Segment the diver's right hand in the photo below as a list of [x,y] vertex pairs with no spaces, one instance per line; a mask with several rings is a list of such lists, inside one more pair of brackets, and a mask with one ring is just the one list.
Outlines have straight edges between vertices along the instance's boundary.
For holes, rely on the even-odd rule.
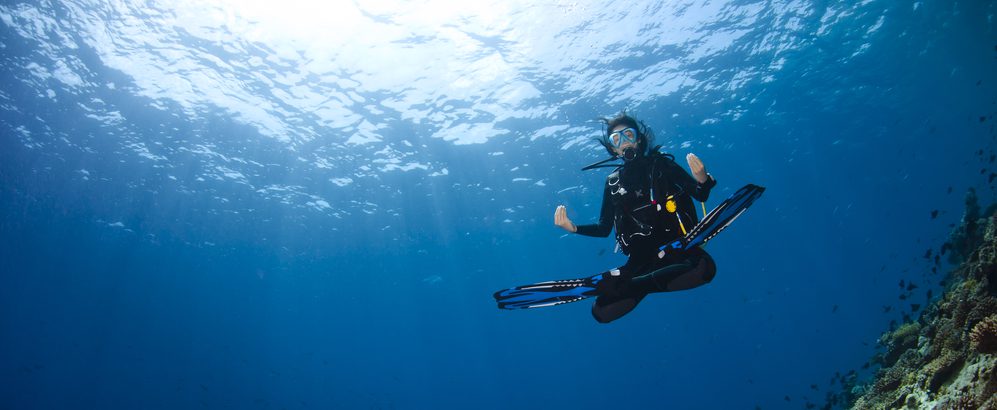
[[564,205],[559,205],[556,209],[554,217],[554,223],[558,226],[566,230],[566,231],[574,233],[577,232],[577,226],[567,217],[566,213],[566,209]]

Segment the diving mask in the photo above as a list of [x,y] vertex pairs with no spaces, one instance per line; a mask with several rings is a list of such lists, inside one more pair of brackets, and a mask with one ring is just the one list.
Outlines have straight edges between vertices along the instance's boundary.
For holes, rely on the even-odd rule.
[[623,144],[627,142],[631,143],[636,144],[637,140],[637,131],[633,128],[626,128],[616,132],[611,133],[608,139],[611,144],[614,148],[619,148]]

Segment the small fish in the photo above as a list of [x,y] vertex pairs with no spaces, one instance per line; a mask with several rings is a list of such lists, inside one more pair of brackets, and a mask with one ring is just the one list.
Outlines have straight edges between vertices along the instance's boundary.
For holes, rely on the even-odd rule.
[[920,304],[911,304],[911,310],[912,312],[916,312],[919,311],[920,307]]
[[911,282],[909,282],[907,287],[906,290],[910,291],[914,289],[918,288],[918,287],[915,283]]
[[832,313],[835,313],[838,309],[839,306],[836,304],[834,305],[833,305],[832,309]]
[[784,395],[784,400],[788,402],[789,401],[791,401],[791,399],[787,394],[785,397]]
[[953,190],[953,187],[951,186],[949,186],[947,190],[947,194],[951,194]]
[[937,210],[932,210],[931,213],[931,219],[936,219],[938,215],[939,211]]
[[904,280],[900,280],[899,282],[899,286],[900,288],[904,288],[905,286],[905,282]]
[[891,311],[892,307],[893,306],[889,306],[885,305],[881,308],[883,308],[883,313],[887,313]]
[[899,299],[902,300],[906,300],[907,298],[908,297],[904,294],[900,294],[902,295],[899,295]]
[[932,248],[931,250],[930,248],[926,250],[924,257],[924,259],[931,259],[932,253]]
[[816,384],[811,384],[810,387],[813,390],[818,390],[818,388]]
[[927,290],[927,294],[926,299],[930,301],[932,297],[933,293],[931,289]]

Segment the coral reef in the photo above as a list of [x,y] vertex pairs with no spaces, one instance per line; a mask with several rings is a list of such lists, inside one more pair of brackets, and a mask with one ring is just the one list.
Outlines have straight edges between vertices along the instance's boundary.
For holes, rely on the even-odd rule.
[[950,260],[962,264],[947,274],[945,294],[930,304],[919,318],[883,335],[879,341],[886,353],[877,354],[873,361],[880,366],[873,380],[852,388],[848,398],[854,409],[997,409],[997,215],[993,205],[981,214],[974,191],[967,195],[967,211],[960,226],[954,230],[946,248],[951,251]]
[[970,334],[971,347],[975,350],[981,353],[997,353],[997,315],[991,315],[979,323],[974,326]]
[[920,336],[921,324],[916,322],[910,322],[904,324],[892,333],[887,333],[881,338],[880,343],[888,347],[889,349],[883,363],[895,363],[897,358],[906,351],[916,346]]
[[993,215],[997,209],[997,204],[993,204],[981,213],[981,209],[978,203],[978,197],[974,189],[970,188],[965,198],[966,210],[960,225],[955,228],[951,234],[948,243],[943,247],[952,251],[949,257],[949,261],[954,264],[962,262],[967,259],[975,249],[978,244],[984,240],[985,230],[980,228],[986,225],[986,218],[981,218],[981,215]]

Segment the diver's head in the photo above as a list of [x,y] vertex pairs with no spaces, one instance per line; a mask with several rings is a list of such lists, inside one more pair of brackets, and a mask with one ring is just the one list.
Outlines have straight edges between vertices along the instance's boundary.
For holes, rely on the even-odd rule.
[[643,122],[629,116],[625,111],[612,118],[603,118],[602,120],[606,125],[604,137],[599,141],[613,157],[619,157],[628,162],[646,155],[649,143],[650,131]]
[[619,124],[608,130],[607,142],[612,146],[613,151],[616,156],[621,157],[626,161],[634,160],[638,155],[637,145],[639,139],[637,129],[627,124]]

